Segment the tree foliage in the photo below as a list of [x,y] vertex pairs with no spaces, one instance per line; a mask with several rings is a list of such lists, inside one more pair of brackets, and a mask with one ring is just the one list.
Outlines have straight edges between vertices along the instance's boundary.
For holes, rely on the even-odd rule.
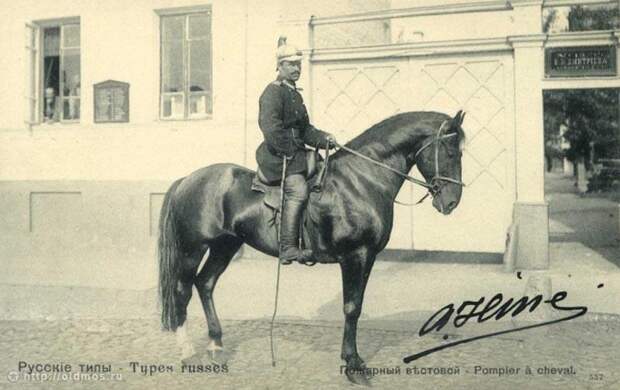
[[593,151],[596,158],[620,158],[620,140],[618,124],[619,110],[618,89],[581,89],[577,90],[545,91],[544,96],[544,116],[545,140],[556,140],[560,135],[560,126],[564,125],[568,128],[562,136],[570,145],[565,157],[572,161],[582,158],[589,160],[591,151]]
[[620,26],[620,12],[617,4],[608,3],[606,4],[597,4],[568,6],[548,7],[544,8],[543,17],[542,30],[546,33],[554,33],[572,31],[614,30]]
[[572,6],[568,15],[569,31],[580,31],[603,30],[607,30],[614,29],[618,27],[619,14],[617,5],[611,7],[607,6]]

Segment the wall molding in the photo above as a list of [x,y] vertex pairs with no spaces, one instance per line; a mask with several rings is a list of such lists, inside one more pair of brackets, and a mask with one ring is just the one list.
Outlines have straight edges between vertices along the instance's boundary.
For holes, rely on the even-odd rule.
[[201,5],[195,5],[175,7],[163,8],[153,10],[157,15],[161,16],[165,16],[179,14],[195,13],[206,12],[212,12],[212,4],[203,4]]
[[310,18],[310,26],[370,21],[375,20],[437,15],[456,14],[478,12],[487,12],[508,11],[512,9],[510,2],[504,1],[493,0],[491,1],[486,1],[456,4],[446,4],[430,6],[413,7],[411,8],[374,11],[356,14]]
[[45,196],[64,196],[69,195],[73,196],[77,195],[81,197],[83,192],[79,191],[30,191],[29,195],[28,216],[29,214],[28,223],[28,230],[31,234],[34,230],[34,206],[36,197]]
[[545,47],[611,44],[618,44],[618,38],[620,34],[620,30],[607,31],[576,32],[555,34],[536,34],[480,39],[473,39],[425,42],[412,42],[400,44],[391,44],[336,48],[327,48],[307,50],[311,62],[316,62],[346,60],[365,60],[370,59],[427,56],[447,54],[479,53],[497,51],[511,51],[516,47]]
[[371,59],[437,55],[448,54],[477,53],[496,51],[509,51],[513,49],[506,38],[490,38],[488,39],[476,39],[424,42],[413,42],[409,43],[366,46],[350,48],[337,48],[315,49],[311,54],[311,62],[346,60]]
[[543,0],[511,0],[509,1],[510,5],[514,8],[523,7],[531,7],[535,6],[539,7],[543,5]]
[[618,39],[620,35],[620,30],[609,30],[605,31],[596,31],[574,32],[568,32],[553,34],[548,34],[545,43],[545,47],[574,46],[584,46],[618,44]]
[[542,47],[547,37],[545,34],[533,34],[529,35],[511,36],[506,39],[513,48],[532,47]]

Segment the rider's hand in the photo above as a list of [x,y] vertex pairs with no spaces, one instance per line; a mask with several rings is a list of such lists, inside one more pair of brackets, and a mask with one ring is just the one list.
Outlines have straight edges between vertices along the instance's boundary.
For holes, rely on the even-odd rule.
[[328,143],[329,148],[331,148],[335,147],[337,142],[335,137],[333,134],[329,133],[327,133],[325,138]]

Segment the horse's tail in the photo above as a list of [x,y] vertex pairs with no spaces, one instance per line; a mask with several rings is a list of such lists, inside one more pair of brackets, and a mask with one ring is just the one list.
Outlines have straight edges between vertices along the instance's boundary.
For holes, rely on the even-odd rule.
[[163,329],[175,331],[178,325],[177,322],[175,296],[175,289],[179,279],[181,266],[180,261],[180,250],[179,239],[177,233],[177,223],[174,204],[173,194],[180,183],[182,178],[173,183],[165,195],[162,206],[159,222],[159,237],[158,241],[159,261],[159,294],[161,309],[161,321]]

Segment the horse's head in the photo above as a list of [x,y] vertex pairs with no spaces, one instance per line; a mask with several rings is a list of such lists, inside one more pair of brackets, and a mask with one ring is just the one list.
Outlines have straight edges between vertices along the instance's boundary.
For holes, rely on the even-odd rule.
[[445,120],[440,127],[422,141],[415,157],[417,167],[431,187],[429,191],[433,197],[433,205],[437,210],[446,215],[450,213],[458,206],[462,194],[461,167],[462,146],[465,140],[465,136],[461,126],[464,116],[463,112],[459,111],[454,118]]

